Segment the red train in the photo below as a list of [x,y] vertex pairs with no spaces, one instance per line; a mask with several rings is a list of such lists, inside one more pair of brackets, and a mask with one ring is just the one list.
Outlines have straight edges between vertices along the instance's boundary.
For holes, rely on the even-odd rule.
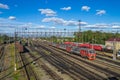
[[74,49],[74,46],[71,50],[72,53],[74,53],[78,54],[83,57],[86,57],[90,60],[95,60],[96,59],[96,55],[95,50],[91,49],[84,48],[76,47]]
[[71,43],[67,42],[64,42],[66,43],[60,44],[52,43],[51,45],[58,48],[63,49],[71,53],[74,53],[79,55],[83,57],[86,57],[90,60],[95,60],[96,58],[96,54],[94,49],[82,48],[78,46],[78,43],[74,43],[70,42]]
[[102,51],[106,52],[113,53],[113,47],[109,46],[107,46],[99,44],[94,44],[86,43],[82,43],[68,42],[64,42],[65,45],[66,43],[70,45],[74,45],[78,46],[82,48],[86,48],[93,49],[97,51]]
[[79,44],[79,47],[81,47],[93,49],[98,51],[102,51],[104,48],[104,46],[103,45],[93,44],[85,43],[81,43],[83,44]]
[[102,51],[106,52],[113,53],[113,47],[103,45],[97,44],[91,44],[87,43],[83,43],[78,45],[80,47],[82,47],[92,49],[96,50],[97,51]]

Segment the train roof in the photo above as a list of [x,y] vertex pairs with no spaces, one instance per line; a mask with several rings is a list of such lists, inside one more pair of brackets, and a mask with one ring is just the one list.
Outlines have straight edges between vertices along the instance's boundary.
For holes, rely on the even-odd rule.
[[111,38],[106,41],[116,41],[120,42],[120,38]]
[[93,49],[85,48],[75,47],[77,48],[85,50],[95,50]]

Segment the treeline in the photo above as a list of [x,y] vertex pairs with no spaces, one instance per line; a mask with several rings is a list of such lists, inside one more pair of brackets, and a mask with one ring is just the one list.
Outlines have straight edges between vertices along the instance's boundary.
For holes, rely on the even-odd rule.
[[90,30],[89,31],[79,32],[81,33],[77,32],[73,35],[75,36],[74,39],[75,42],[86,42],[96,44],[105,44],[105,41],[111,38],[120,38],[120,34],[118,33],[113,33],[115,34],[111,33],[105,32],[96,31],[94,32]]
[[5,43],[7,43],[11,41],[9,40],[14,40],[14,37],[10,37],[4,34],[5,35],[0,35],[0,44]]
[[105,41],[111,38],[120,38],[120,34],[119,33],[115,33],[115,34],[108,32],[110,33],[106,32],[94,31],[89,30],[89,31],[80,32],[76,32],[74,33],[74,37],[60,37],[52,36],[49,38],[45,38],[48,39],[50,41],[56,42],[60,43],[66,41],[78,42],[83,43],[87,43],[100,44],[105,44]]

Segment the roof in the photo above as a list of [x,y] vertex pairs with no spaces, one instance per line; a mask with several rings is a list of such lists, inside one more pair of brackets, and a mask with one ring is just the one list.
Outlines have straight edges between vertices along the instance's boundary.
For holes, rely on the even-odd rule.
[[120,42],[120,38],[111,38],[106,41],[116,41]]

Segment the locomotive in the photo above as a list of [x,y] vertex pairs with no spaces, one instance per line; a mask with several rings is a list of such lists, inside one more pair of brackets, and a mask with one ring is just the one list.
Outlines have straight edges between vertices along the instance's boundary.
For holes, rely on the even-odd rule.
[[77,47],[73,47],[71,50],[72,53],[75,53],[83,57],[86,57],[90,60],[95,60],[96,56],[95,50],[91,49],[83,48]]

